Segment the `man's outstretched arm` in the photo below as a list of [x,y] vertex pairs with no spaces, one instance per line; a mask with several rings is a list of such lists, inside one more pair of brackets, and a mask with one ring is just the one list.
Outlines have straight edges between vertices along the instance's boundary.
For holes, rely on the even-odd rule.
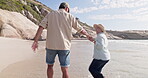
[[33,51],[37,50],[35,49],[38,48],[38,40],[40,37],[44,28],[41,26],[39,26],[39,27],[36,34],[34,38],[34,43],[33,41],[32,47]]

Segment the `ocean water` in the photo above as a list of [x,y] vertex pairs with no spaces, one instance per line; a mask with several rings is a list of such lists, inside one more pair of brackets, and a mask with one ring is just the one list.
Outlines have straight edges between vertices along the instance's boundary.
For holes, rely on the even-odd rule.
[[109,40],[109,46],[108,46],[110,50],[122,50],[135,51],[148,51],[146,50],[148,47],[148,40]]
[[[110,52],[111,56],[111,58],[109,62],[105,66],[102,71],[106,78],[148,78],[148,44],[148,40],[109,40],[109,43],[108,48]],[[72,63],[76,63],[78,62],[82,65],[73,64],[77,66],[74,67],[78,67],[81,68],[77,70],[83,69],[83,73],[81,72],[79,72],[77,76],[80,75],[80,76],[76,78],[93,78],[89,72],[86,68],[88,68],[91,61],[92,61],[93,49],[93,43],[90,42],[85,40],[74,40],[72,43],[72,51],[71,55],[72,57],[71,59]],[[77,58],[78,57],[80,58]],[[74,61],[76,62],[73,62]]]
[[111,59],[109,63],[108,63],[104,69],[104,72],[107,77],[108,78],[148,78],[148,49],[147,51],[148,47],[148,40],[109,40],[109,45],[108,47],[110,51],[111,55]]

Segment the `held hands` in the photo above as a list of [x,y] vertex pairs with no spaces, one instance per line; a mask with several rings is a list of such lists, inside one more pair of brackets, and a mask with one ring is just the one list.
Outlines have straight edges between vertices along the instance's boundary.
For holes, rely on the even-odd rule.
[[87,39],[91,41],[92,42],[94,42],[95,41],[93,37],[89,35],[87,35]]
[[38,47],[38,42],[33,42],[32,47],[33,51],[37,51],[36,50]]

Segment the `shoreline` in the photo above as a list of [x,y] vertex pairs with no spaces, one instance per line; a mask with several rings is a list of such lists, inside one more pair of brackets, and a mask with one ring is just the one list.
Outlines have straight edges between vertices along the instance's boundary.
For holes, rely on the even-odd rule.
[[[2,71],[0,71],[0,78],[46,78],[46,70],[47,66],[45,62],[45,41],[39,41],[39,47],[37,52],[35,54],[31,49],[32,41],[23,40],[19,39],[14,39],[2,38],[0,37],[0,47],[0,56],[1,65],[5,63],[5,67],[0,67]],[[146,57],[148,57],[147,52],[146,52],[148,44],[148,40],[143,40],[139,41],[135,40],[109,40],[109,47],[108,47],[111,54],[111,59],[108,64],[104,67],[103,71],[104,75],[108,78],[147,78],[148,66],[147,68],[148,63],[144,61],[148,60]],[[87,40],[72,40],[71,55],[71,66],[69,67],[69,71],[70,77],[75,78],[92,78],[88,70],[89,64],[90,64],[92,60],[93,50],[93,43],[92,43]],[[61,78],[62,74],[61,73],[60,67],[57,56],[55,61],[54,68],[54,78]],[[3,50],[4,52],[1,51]],[[11,57],[14,56],[16,57]]]

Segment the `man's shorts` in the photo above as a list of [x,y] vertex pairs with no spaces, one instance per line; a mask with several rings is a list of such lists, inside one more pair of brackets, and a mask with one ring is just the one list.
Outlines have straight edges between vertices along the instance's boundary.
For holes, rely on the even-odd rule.
[[70,66],[70,50],[55,50],[47,49],[46,47],[46,63],[49,65],[53,65],[54,64],[56,55],[58,55],[59,60],[61,67],[66,67]]

